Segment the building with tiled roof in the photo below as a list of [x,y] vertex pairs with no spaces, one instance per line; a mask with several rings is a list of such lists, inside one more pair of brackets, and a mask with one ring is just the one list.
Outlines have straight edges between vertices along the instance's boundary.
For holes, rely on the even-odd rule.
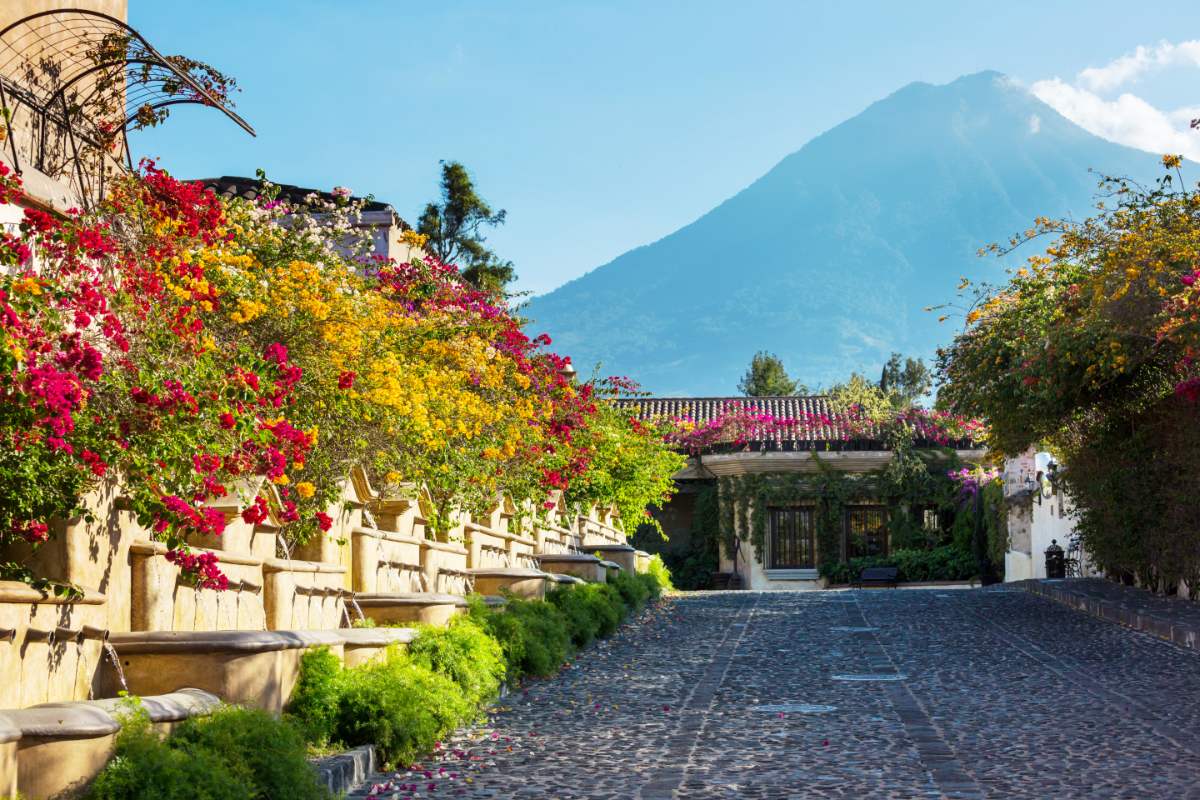
[[[368,230],[372,238],[376,254],[401,263],[424,254],[404,241],[402,234],[411,230],[411,226],[401,217],[392,205],[377,200],[351,196],[348,200],[362,202],[362,211],[356,223],[358,227]],[[197,180],[219,196],[227,199],[240,198],[251,202],[259,198],[263,185],[261,179],[236,176],[222,176],[215,178],[203,178]],[[339,198],[330,191],[313,189],[289,184],[271,183],[277,199],[294,206],[304,206],[313,197],[326,202],[335,202]]]
[[839,423],[827,396],[714,397],[687,397],[639,398],[620,400],[621,405],[637,409],[639,418],[645,420],[663,417],[687,420],[701,426],[716,420],[733,407],[740,406],[781,419],[803,420],[807,423],[792,429],[785,435],[775,430],[763,432],[761,438],[764,442],[787,443],[865,442]]
[[[207,188],[211,188],[218,196],[226,198],[238,197],[250,201],[256,200],[260,195],[263,185],[262,179],[236,176],[220,176],[222,177],[197,179]],[[272,186],[277,192],[276,198],[294,205],[303,205],[311,195],[325,201],[334,202],[339,198],[330,191],[313,189],[289,184],[280,184],[272,182]],[[396,224],[404,230],[409,230],[408,224],[402,220],[391,205],[377,200],[353,196],[349,200],[364,202],[363,209],[368,212],[389,211],[396,216]]]
[[[634,410],[639,420],[678,419],[702,428],[736,409],[791,422],[741,430],[738,442],[723,441],[688,451],[688,465],[675,476],[677,492],[664,509],[655,513],[669,539],[663,543],[656,533],[638,539],[640,547],[661,552],[669,564],[682,565],[700,549],[710,549],[712,536],[720,542],[716,567],[718,579],[753,589],[819,588],[825,584],[819,573],[820,564],[864,556],[887,556],[895,547],[894,530],[925,530],[931,542],[948,535],[956,511],[941,501],[909,502],[887,495],[881,477],[895,456],[878,427],[852,421],[834,410],[828,397],[818,396],[734,397],[651,397],[620,400],[621,407]],[[915,438],[913,442],[933,479],[945,483],[950,464],[978,461],[986,453],[968,440],[940,444]]]

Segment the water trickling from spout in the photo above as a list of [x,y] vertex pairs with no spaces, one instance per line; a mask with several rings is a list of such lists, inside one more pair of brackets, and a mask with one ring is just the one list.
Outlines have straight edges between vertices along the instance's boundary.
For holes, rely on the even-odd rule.
[[351,594],[350,598],[350,602],[358,617],[359,621],[363,622],[367,621],[365,615],[355,596]]
[[[80,670],[86,671],[86,657],[84,649],[84,645],[82,637],[76,640],[76,676],[78,677]],[[88,701],[94,700],[94,688],[93,681],[88,681]]]
[[102,645],[109,660],[113,666],[122,689],[126,694],[130,691],[116,650],[111,643],[104,641]]

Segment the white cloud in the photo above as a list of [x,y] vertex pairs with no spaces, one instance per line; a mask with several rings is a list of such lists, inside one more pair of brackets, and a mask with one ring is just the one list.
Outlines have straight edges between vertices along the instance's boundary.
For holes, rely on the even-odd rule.
[[1138,46],[1133,53],[1122,56],[1104,66],[1087,68],[1080,72],[1078,77],[1079,83],[1094,92],[1105,92],[1114,90],[1147,72],[1172,66],[1200,66],[1200,40],[1190,40],[1175,44],[1165,41],[1152,48]]
[[1114,91],[1149,72],[1170,67],[1200,67],[1200,39],[1177,43],[1163,42],[1154,47],[1139,46],[1135,51],[1100,67],[1090,67],[1081,71],[1073,83],[1054,78],[1033,83],[1030,88],[1033,94],[1071,121],[1105,139],[1155,153],[1178,153],[1200,162],[1200,134],[1190,128],[1190,121],[1200,116],[1200,107],[1184,107],[1171,110],[1160,109],[1129,91],[1112,97]]
[[1040,115],[1034,114],[1029,117],[1029,132],[1032,134],[1036,134],[1040,131],[1041,123]]
[[1168,112],[1168,115],[1175,124],[1186,126],[1190,126],[1192,120],[1200,119],[1200,105],[1194,106],[1186,106]]

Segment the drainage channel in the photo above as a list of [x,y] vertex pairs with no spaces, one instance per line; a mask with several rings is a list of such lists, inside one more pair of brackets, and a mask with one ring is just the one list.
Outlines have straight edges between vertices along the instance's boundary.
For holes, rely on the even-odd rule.
[[847,618],[846,629],[860,631],[854,638],[863,646],[874,673],[833,675],[834,680],[878,681],[883,684],[883,690],[915,748],[922,764],[943,796],[951,800],[979,800],[985,796],[981,787],[960,761],[925,708],[906,684],[907,676],[900,672],[878,635],[878,628],[870,625],[857,597],[854,604],[846,606]]

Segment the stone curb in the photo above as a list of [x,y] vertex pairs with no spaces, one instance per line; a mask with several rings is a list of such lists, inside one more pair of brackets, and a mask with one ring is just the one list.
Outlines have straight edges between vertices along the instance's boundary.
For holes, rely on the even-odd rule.
[[1097,618],[1122,625],[1193,650],[1200,650],[1200,627],[1141,612],[1112,601],[1096,598],[1083,592],[1073,591],[1069,586],[1062,583],[1038,580],[1026,580],[1015,582],[1023,590],[1068,606]]
[[319,784],[326,786],[333,795],[339,797],[356,789],[371,775],[377,771],[376,755],[374,745],[361,746],[340,754],[320,759],[314,762]]

